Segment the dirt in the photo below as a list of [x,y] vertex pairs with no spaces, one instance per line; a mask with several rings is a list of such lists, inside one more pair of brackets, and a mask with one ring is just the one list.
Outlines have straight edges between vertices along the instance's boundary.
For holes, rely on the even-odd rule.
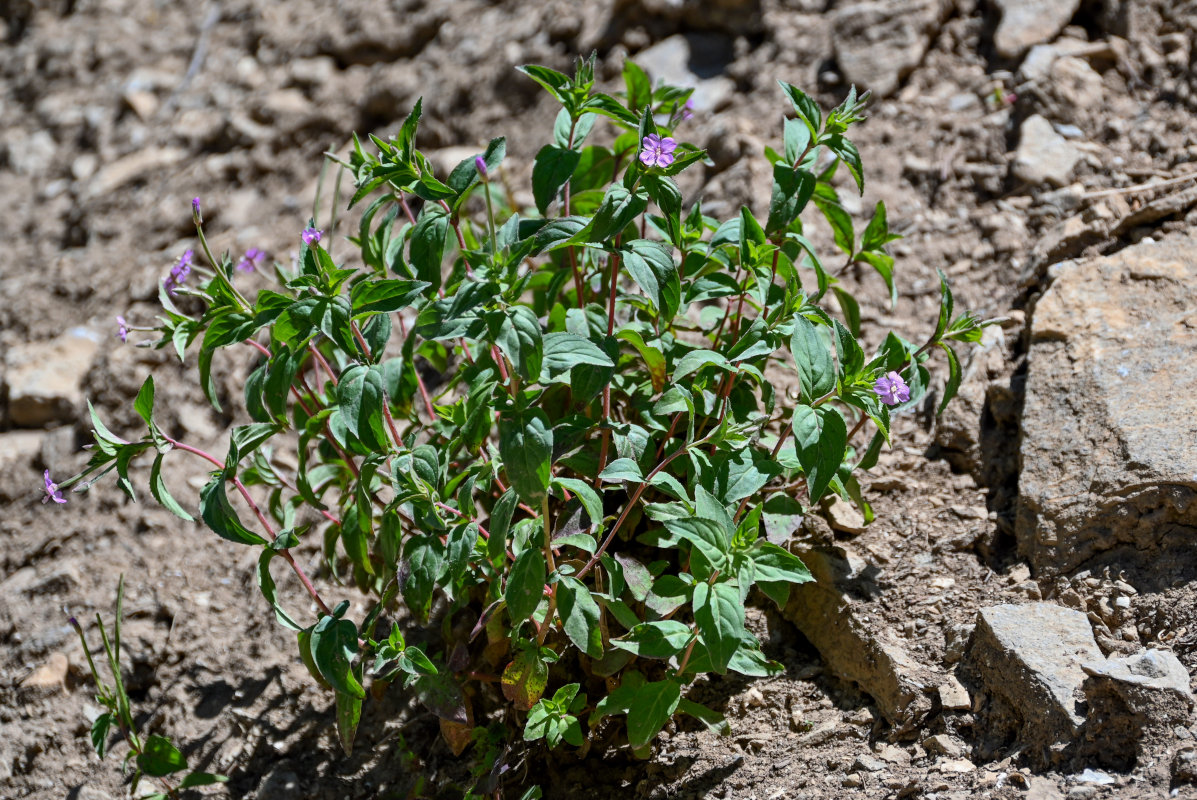
[[[703,34],[722,48],[735,91],[691,122],[685,136],[716,153],[717,167],[695,170],[682,188],[715,215],[768,202],[768,175],[761,145],[778,145],[783,104],[778,77],[808,89],[828,108],[846,93],[831,46],[834,4],[804,0],[717,3],[722,18],[649,0],[578,4],[566,0],[276,4],[255,0],[200,4],[7,0],[0,3],[0,242],[0,351],[81,328],[102,343],[83,390],[116,432],[136,430],[131,400],[151,367],[159,377],[159,409],[174,409],[174,432],[215,448],[232,418],[208,411],[189,371],[162,353],[122,345],[115,337],[117,313],[137,324],[153,319],[156,283],[192,240],[189,201],[199,195],[214,250],[258,248],[285,260],[314,206],[321,152],[343,150],[352,132],[391,134],[418,96],[424,95],[423,149],[478,148],[493,135],[507,135],[511,181],[526,180],[533,154],[550,135],[554,110],[542,91],[511,68],[527,62],[567,69],[574,56],[597,48],[602,82],[615,90],[623,58],[675,33]],[[1197,158],[1197,85],[1191,77],[1197,7],[1168,0],[1085,1],[1063,36],[1118,45],[1094,61],[1105,93],[1101,107],[1078,106],[1067,93],[1020,85],[992,48],[993,9],[974,0],[957,0],[919,65],[890,97],[878,100],[856,136],[868,180],[858,219],[884,199],[897,232],[899,302],[892,312],[877,276],[849,272],[844,278],[863,302],[866,335],[891,326],[912,341],[926,335],[937,305],[937,268],[952,278],[958,306],[1009,318],[993,356],[969,378],[978,405],[961,423],[979,443],[974,452],[938,435],[933,413],[907,417],[895,426],[895,446],[866,482],[878,519],[857,537],[809,526],[875,565],[879,592],[867,604],[921,662],[944,670],[947,645],[982,605],[1054,591],[1034,583],[1014,554],[1012,536],[1023,321],[1053,260],[1104,251],[1197,222],[1186,207],[1110,235],[1097,209],[1082,236],[1053,234],[1066,216],[1050,187],[1027,187],[1009,174],[1020,123],[1034,112],[1079,129],[1078,192],[1095,192],[1178,175]],[[457,797],[470,780],[467,759],[452,757],[433,718],[395,691],[367,703],[355,752],[346,758],[335,742],[330,696],[313,685],[255,586],[253,555],[146,502],[132,505],[108,482],[60,507],[40,504],[41,470],[64,476],[80,469],[89,423],[83,413],[43,431],[33,452],[5,463],[0,489],[0,797],[117,799],[128,793],[119,766],[124,746],[100,762],[88,743],[89,716],[97,712],[83,654],[64,613],[109,619],[119,574],[126,578],[128,680],[141,725],[179,741],[193,767],[230,775],[228,797]],[[670,724],[644,762],[609,743],[577,755],[511,750],[504,797],[538,781],[550,797],[984,797],[1061,796],[1078,787],[1074,778],[1031,776],[1014,745],[998,753],[970,749],[979,735],[971,712],[935,709],[914,731],[896,732],[865,693],[828,672],[810,644],[760,597],[750,620],[784,673],[766,680],[711,678],[690,695],[727,713],[733,734],[723,739],[683,719]],[[1184,582],[1144,604],[1143,634],[1177,647],[1193,670],[1193,593]],[[1130,772],[1084,796],[1163,797],[1172,789]],[[936,733],[955,736],[967,749],[956,757],[930,755],[922,744]],[[223,392],[235,397],[247,363],[219,364]],[[182,464],[166,476],[172,486],[198,488]],[[1110,199],[1141,206],[1155,195],[1132,193]],[[830,232],[818,227],[815,244],[830,249]],[[311,551],[304,566],[319,573],[319,554]],[[302,609],[297,587],[287,584],[289,601]]]

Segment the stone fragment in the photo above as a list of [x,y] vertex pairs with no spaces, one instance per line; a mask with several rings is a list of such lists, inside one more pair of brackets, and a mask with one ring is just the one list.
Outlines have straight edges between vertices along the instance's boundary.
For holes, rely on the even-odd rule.
[[65,682],[69,668],[69,660],[63,652],[53,652],[47,660],[21,681],[20,688],[34,692],[52,692],[57,690],[66,691]]
[[901,733],[910,732],[932,708],[929,693],[943,681],[943,673],[915,660],[899,641],[895,632],[875,618],[861,611],[862,604],[854,598],[871,596],[879,590],[871,580],[872,570],[846,547],[818,548],[812,547],[796,552],[815,576],[815,581],[794,587],[784,613],[820,652],[829,670],[839,677],[856,683],[875,700],[879,711]]
[[863,753],[857,756],[848,772],[860,772],[864,771],[871,772],[878,772],[883,770],[887,767],[885,762],[868,754]]
[[971,700],[967,689],[963,686],[953,677],[949,676],[948,680],[940,685],[938,691],[942,708],[946,710],[968,710],[971,706]]
[[1177,751],[1171,765],[1172,773],[1172,779],[1174,783],[1197,783],[1197,750],[1190,745]]
[[935,770],[946,773],[967,774],[976,770],[976,765],[966,759],[954,759],[942,758],[934,763],[933,768]]
[[1172,739],[1174,727],[1189,721],[1194,704],[1187,670],[1171,651],[1149,649],[1132,656],[1083,663],[1082,668],[1088,676],[1082,687],[1089,705],[1088,721],[1084,733],[1086,754],[1100,764],[1120,771],[1132,768],[1142,753]]
[[926,739],[922,742],[922,746],[929,754],[946,756],[952,758],[959,758],[965,755],[966,748],[960,741],[946,734],[937,734]]
[[43,433],[34,431],[12,431],[0,434],[0,501],[8,501],[24,496],[35,496],[42,490],[43,484],[34,468],[33,461],[40,453]]
[[831,500],[826,509],[830,525],[834,530],[850,534],[861,534],[865,529],[865,520],[863,515],[851,504],[836,496]]
[[96,336],[86,328],[75,328],[53,340],[15,344],[5,355],[6,368],[0,389],[7,388],[9,403],[9,422],[19,427],[37,427],[52,422],[74,422],[84,404],[82,381],[99,346]]
[[1098,554],[1117,549],[1123,569],[1138,564],[1157,571],[1162,551],[1187,552],[1197,521],[1197,419],[1197,316],[1197,239],[1182,234],[1158,242],[1144,241],[1109,256],[1054,266],[1055,280],[1037,303],[1033,317],[1020,450],[1019,500],[1016,527],[1019,551],[1041,576],[1073,570]]
[[47,130],[39,130],[29,135],[18,129],[12,129],[9,133],[7,144],[8,162],[14,172],[35,177],[43,176],[50,172],[53,166],[57,150],[57,145],[52,135]]
[[141,89],[130,89],[125,91],[122,98],[132,111],[143,121],[150,121],[158,107],[158,99],[153,92]]
[[1063,800],[1063,795],[1060,791],[1055,781],[1047,778],[1035,776],[1030,779],[1028,789],[1024,800]]
[[1000,13],[1001,19],[994,33],[994,45],[997,52],[1002,58],[1013,59],[1019,57],[1034,45],[1047,42],[1055,38],[1069,22],[1079,8],[1080,0],[993,0]]
[[153,174],[169,168],[186,158],[187,152],[181,148],[149,148],[138,150],[103,167],[93,176],[88,185],[86,194],[89,198],[108,195],[129,184],[146,178]]
[[697,111],[714,111],[727,101],[735,91],[735,82],[723,72],[732,55],[730,49],[718,47],[719,43],[708,35],[693,34],[687,35],[677,34],[664,39],[636,54],[634,61],[647,72],[654,84],[661,82],[682,87],[693,87],[693,108]]
[[836,60],[847,82],[855,84],[859,91],[870,90],[878,97],[888,96],[897,89],[901,81],[921,63],[931,41],[938,32],[954,4],[943,0],[864,0],[837,7],[832,15],[833,37]]
[[1050,184],[1056,186],[1063,186],[1069,182],[1073,170],[1081,155],[1077,149],[1055,131],[1050,122],[1038,114],[1029,117],[1021,125],[1018,145],[1012,165],[1012,170],[1015,177],[1032,185]]
[[1078,692],[1086,676],[1080,664],[1103,660],[1087,618],[1083,613],[1048,603],[1033,603],[1021,605],[1001,605],[980,609],[962,669],[979,685],[988,735],[1000,739],[984,743],[995,748],[1017,741],[1035,765],[1047,766],[1059,758],[1061,747],[1075,741],[1084,721],[1077,708]]

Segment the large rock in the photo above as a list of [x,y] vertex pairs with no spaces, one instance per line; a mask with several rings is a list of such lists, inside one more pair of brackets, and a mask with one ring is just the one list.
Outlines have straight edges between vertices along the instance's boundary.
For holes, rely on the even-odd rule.
[[87,329],[77,328],[53,340],[16,344],[6,354],[3,382],[7,388],[10,423],[17,427],[37,427],[52,422],[74,422],[83,404],[82,379],[90,367],[98,346],[97,338]]
[[1108,257],[1057,266],[1058,276],[1034,308],[1022,430],[1019,505],[1016,527],[1019,550],[1040,574],[1070,571],[1100,553],[1118,548],[1124,564],[1150,564],[1164,548],[1189,548],[1197,523],[1197,343],[1197,239],[1178,235],[1159,242],[1146,241]]
[[1024,748],[1034,763],[1042,767],[1057,762],[1064,749],[1076,740],[1085,719],[1078,710],[1079,692],[1086,676],[1081,664],[1104,659],[1084,613],[1048,603],[1034,603],[1022,605],[1002,605],[980,609],[963,666],[963,674],[976,683],[987,722],[984,728],[988,741],[982,742],[983,756],[992,755],[996,750],[1013,743]]
[[1020,127],[1019,142],[1012,165],[1012,171],[1015,177],[1032,185],[1050,184],[1056,186],[1062,186],[1068,183],[1075,167],[1081,156],[1078,150],[1054,130],[1050,122],[1036,114],[1026,119]]
[[647,72],[654,85],[662,83],[695,89],[692,95],[693,108],[698,111],[712,111],[726,102],[735,91],[735,82],[722,72],[733,56],[729,41],[724,48],[722,37],[705,34],[677,35],[666,38],[635,55],[635,62]]
[[869,89],[877,96],[885,97],[897,89],[901,81],[921,63],[930,43],[954,5],[946,0],[866,0],[837,7],[832,18],[834,47],[837,63],[845,78],[860,90]]
[[1051,40],[1062,31],[1076,13],[1080,5],[1080,0],[992,0],[1002,16],[994,34],[994,47],[1000,57],[1008,59],[1018,58],[1031,47]]
[[1174,727],[1189,723],[1194,704],[1187,670],[1171,651],[1147,650],[1132,656],[1081,664],[1088,677],[1082,686],[1090,708],[1084,736],[1087,755],[1101,765],[1119,770],[1128,770],[1134,767],[1142,754],[1172,740]]
[[942,673],[918,662],[906,650],[888,626],[861,610],[860,597],[876,593],[877,587],[871,576],[873,570],[846,548],[805,548],[798,553],[815,577],[815,581],[795,586],[784,613],[820,652],[829,670],[842,679],[855,682],[876,701],[878,709],[900,733],[911,732],[933,707],[931,695],[945,679]]

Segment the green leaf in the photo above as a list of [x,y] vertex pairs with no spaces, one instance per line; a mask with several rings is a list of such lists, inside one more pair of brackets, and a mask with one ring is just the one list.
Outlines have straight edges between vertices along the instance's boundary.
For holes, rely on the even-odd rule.
[[765,228],[770,237],[788,229],[800,215],[814,194],[816,183],[815,175],[806,169],[797,169],[785,164],[775,164],[773,168],[773,178],[768,216]]
[[514,489],[508,489],[499,499],[492,509],[489,524],[488,558],[499,564],[503,563],[508,532],[513,514],[518,502],[518,496]]
[[511,362],[520,376],[526,380],[536,380],[540,377],[543,358],[543,345],[540,322],[533,311],[525,305],[515,305],[508,308],[506,313],[501,316],[501,322],[494,336],[494,341]]
[[614,367],[614,363],[602,349],[587,339],[570,332],[546,333],[543,338],[543,359],[540,380],[544,383],[558,382],[559,378],[568,374],[573,367],[583,363],[601,367]]
[[405,544],[403,553],[404,563],[400,569],[400,588],[406,604],[421,619],[427,618],[437,578],[441,573],[443,562],[443,548],[437,536],[411,536]]
[[347,429],[372,451],[388,451],[391,445],[385,424],[383,407],[386,402],[383,373],[380,367],[351,364],[341,374],[336,390],[339,409]]
[[833,328],[837,350],[840,362],[840,368],[846,384],[853,382],[855,376],[859,375],[864,363],[864,354],[859,344],[848,329],[837,320],[833,320]]
[[781,466],[753,447],[746,447],[717,462],[715,473],[715,493],[723,503],[729,504],[752,496],[772,478],[781,472]]
[[861,193],[863,194],[863,174],[861,158],[858,150],[852,142],[838,134],[824,137],[821,141],[839,157],[848,169]]
[[797,584],[813,581],[811,573],[799,558],[783,548],[768,542],[758,542],[751,551],[755,569],[755,576],[758,581],[781,582]]
[[267,545],[266,539],[244,527],[228,500],[225,488],[225,479],[222,473],[217,475],[201,489],[200,500],[201,517],[207,526],[221,537],[233,542],[249,545]]
[[674,620],[664,620],[652,622],[640,623],[632,628],[623,636],[611,640],[611,646],[631,652],[646,658],[665,659],[680,653],[688,644],[693,634],[689,626]]
[[550,204],[573,175],[581,156],[577,150],[555,145],[546,145],[536,154],[532,174],[532,185],[535,202],[539,213],[545,214]]
[[152,418],[154,399],[154,386],[152,375],[147,377],[139,391],[134,403],[134,409],[143,420],[148,427],[153,425]]
[[939,346],[944,350],[948,360],[949,368],[949,376],[944,389],[944,394],[937,411],[937,415],[942,414],[947,405],[956,395],[959,389],[962,377],[962,369],[957,355],[954,349],[946,343],[940,341]]
[[409,307],[422,297],[425,291],[431,285],[427,282],[404,279],[388,279],[384,280],[362,281],[354,286],[350,294],[353,318],[357,319],[368,314],[393,312]]
[[800,119],[804,122],[812,138],[817,137],[822,126],[822,112],[817,102],[799,89],[783,81],[779,81],[781,87],[791,102]]
[[809,404],[831,391],[835,387],[837,376],[836,368],[828,345],[817,332],[815,325],[802,316],[796,316],[794,322],[794,331],[791,340],[791,351],[795,360],[800,380],[800,395],[803,402]]
[[599,624],[600,610],[585,585],[580,581],[571,577],[561,577],[556,586],[559,612],[561,616],[565,632],[573,644],[592,658],[601,658],[603,654],[602,633]]
[[529,648],[520,651],[505,669],[501,677],[501,688],[504,695],[509,701],[513,702],[518,710],[530,710],[542,696],[548,681],[548,667],[538,656],[535,649]]
[[90,739],[93,747],[99,757],[103,759],[107,751],[109,734],[116,721],[114,713],[106,712],[97,716],[92,725],[90,732]]
[[681,697],[681,685],[676,679],[668,678],[664,680],[645,684],[636,691],[630,708],[627,713],[627,722],[629,742],[633,749],[644,747],[652,741],[672,716],[679,704]]
[[363,698],[340,692],[335,692],[336,720],[338,739],[346,756],[351,756],[356,731],[360,720]]
[[625,327],[616,332],[616,338],[626,341],[634,347],[644,360],[652,382],[654,392],[662,392],[665,387],[667,367],[665,357],[660,348],[646,343],[639,331],[629,327]]
[[694,587],[693,604],[695,621],[711,659],[713,669],[720,674],[725,673],[734,653],[740,648],[744,630],[744,606],[741,601],[739,589],[730,582],[721,582],[712,586],[701,582]]
[[593,242],[603,242],[618,234],[638,217],[647,207],[647,193],[640,191],[631,194],[621,183],[612,183],[606,191],[603,200],[593,218],[583,241],[576,243]]
[[358,651],[358,629],[352,621],[327,615],[318,621],[311,632],[310,649],[314,663],[319,673],[337,692],[363,699],[366,693],[354,674],[352,662]]
[[213,785],[217,783],[223,783],[228,781],[228,777],[226,776],[203,772],[192,772],[183,778],[177,788],[184,789],[203,786]]
[[720,713],[687,699],[683,698],[679,702],[677,710],[694,717],[703,723],[709,731],[724,736],[729,735],[731,730],[724,716]]
[[721,524],[713,520],[699,518],[668,519],[663,523],[667,531],[675,537],[690,542],[707,560],[715,569],[723,569],[727,563],[727,554],[730,547],[729,536]]
[[941,297],[939,315],[935,333],[931,340],[937,342],[948,329],[949,322],[952,318],[954,307],[954,299],[945,275],[941,270],[937,270],[940,279]]
[[278,601],[275,583],[269,569],[270,562],[279,554],[272,548],[265,548],[259,558],[257,571],[259,587],[263,595],[274,611],[277,621],[285,627],[298,631],[303,630],[302,626],[298,625],[281,607]]
[[603,505],[599,494],[586,482],[576,479],[555,477],[552,481],[553,485],[569,491],[575,495],[583,507],[592,524],[601,528],[603,519]]
[[631,60],[625,58],[622,72],[627,92],[628,107],[633,111],[638,111],[643,107],[647,107],[652,101],[652,84],[646,72]]
[[518,71],[522,72],[544,88],[560,102],[565,103],[566,99],[563,89],[570,83],[570,79],[565,75],[553,69],[537,65],[524,65],[515,67]]
[[635,483],[644,483],[643,474],[638,464],[632,458],[618,458],[608,464],[599,475],[600,480],[613,483],[627,481]]
[[178,772],[187,768],[187,762],[176,746],[168,739],[159,735],[153,734],[148,736],[142,747],[142,752],[135,757],[138,768],[144,773],[154,777],[162,777]]
[[793,418],[793,433],[795,438],[797,455],[807,479],[809,497],[812,503],[821,498],[842,463],[847,443],[847,430],[845,421],[838,410],[829,406],[812,407],[807,405],[798,405],[795,410]]
[[676,384],[686,377],[696,372],[707,365],[714,365],[722,369],[727,369],[731,366],[726,357],[715,351],[704,349],[698,349],[688,353],[675,363],[672,380]]
[[408,260],[418,279],[428,284],[434,289],[439,288],[442,282],[441,266],[449,228],[449,216],[438,204],[426,203],[412,231]]
[[546,565],[543,552],[535,547],[528,547],[520,553],[513,564],[506,585],[504,596],[513,628],[517,628],[519,624],[530,617],[540,603],[546,578]]
[[161,467],[163,459],[163,454],[159,453],[153,463],[150,476],[150,488],[152,496],[165,508],[182,519],[189,522],[194,519],[171,495],[161,475]]
[[666,317],[672,317],[680,303],[681,290],[679,278],[670,249],[663,243],[641,239],[637,239],[626,243],[621,249],[625,266],[633,279],[653,305]]
[[553,447],[553,432],[546,414],[537,407],[523,412],[501,417],[499,424],[499,448],[503,463],[512,484],[523,500],[535,507],[541,504],[549,485]]

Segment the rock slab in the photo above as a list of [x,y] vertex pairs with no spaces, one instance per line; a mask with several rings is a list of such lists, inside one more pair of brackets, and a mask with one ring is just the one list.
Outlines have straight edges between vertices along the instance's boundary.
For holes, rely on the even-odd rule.
[[1161,551],[1187,548],[1197,527],[1197,394],[1197,237],[1173,236],[1158,242],[1146,240],[1110,256],[1053,267],[1058,276],[1034,308],[1020,451],[1019,502],[1016,527],[1019,551],[1040,575],[1071,571],[1098,554],[1116,549],[1124,563],[1157,564]]
[[1002,744],[1017,741],[1037,765],[1046,766],[1054,762],[1061,749],[1075,740],[1085,720],[1077,706],[1086,676],[1081,664],[1104,660],[1085,614],[1050,603],[1032,603],[1020,605],[1008,604],[984,608],[978,611],[977,623],[965,657],[964,671],[976,682],[986,701],[987,731],[1005,740]]
[[75,329],[52,340],[17,344],[5,354],[5,369],[2,388],[7,387],[10,423],[16,427],[37,427],[53,422],[74,422],[84,402],[81,383],[98,349],[98,342],[89,330]]
[[1008,59],[1018,58],[1034,45],[1045,43],[1055,38],[1071,20],[1079,8],[1081,0],[993,0],[1002,17],[994,33],[994,47],[1000,57]]
[[876,701],[878,709],[900,733],[911,732],[933,707],[931,695],[944,679],[944,674],[916,661],[885,624],[870,621],[870,615],[861,612],[861,604],[854,595],[867,595],[876,589],[869,577],[867,565],[840,548],[803,548],[798,554],[814,575],[815,581],[794,587],[784,613],[820,652],[829,670],[839,677],[856,683]]
[[1062,186],[1068,183],[1075,167],[1080,158],[1080,152],[1059,134],[1045,118],[1036,114],[1027,118],[1021,125],[1019,142],[1012,165],[1012,170],[1015,177],[1032,185],[1050,184],[1056,186]]
[[866,0],[837,7],[832,16],[836,60],[846,80],[861,90],[870,89],[875,96],[884,97],[893,93],[903,79],[921,63],[930,43],[954,4],[940,0]]
[[1131,656],[1083,664],[1082,668],[1088,676],[1082,687],[1090,708],[1084,736],[1086,750],[1099,765],[1126,771],[1134,767],[1144,751],[1152,751],[1172,741],[1174,727],[1189,723],[1194,705],[1188,671],[1171,651],[1149,649]]

